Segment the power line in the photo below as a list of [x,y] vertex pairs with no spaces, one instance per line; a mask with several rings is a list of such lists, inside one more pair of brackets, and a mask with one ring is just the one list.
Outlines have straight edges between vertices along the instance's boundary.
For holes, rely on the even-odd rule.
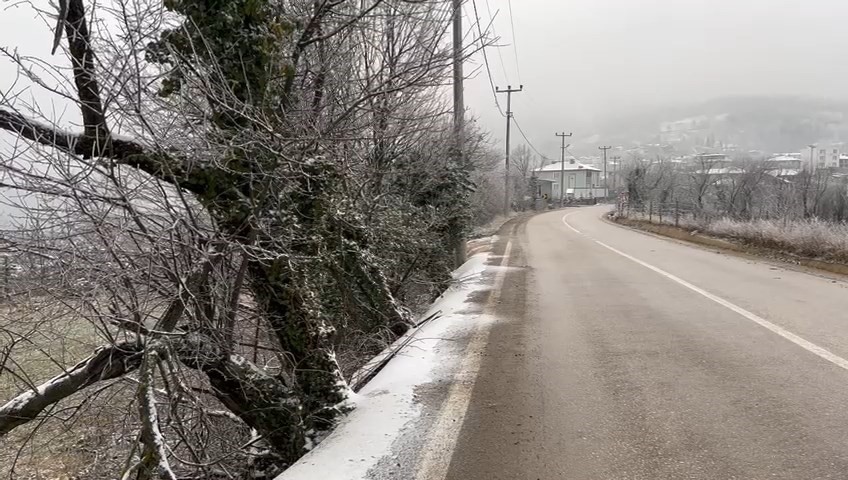
[[486,51],[486,47],[482,29],[480,24],[480,20],[476,0],[472,0],[472,3],[475,16],[475,22],[477,27],[480,40],[482,53],[483,53],[484,61],[491,90],[496,106],[501,116],[506,117],[506,115],[503,111],[499,103],[494,84]]
[[520,85],[518,89],[513,89],[509,84],[506,89],[497,88],[496,93],[507,93],[507,109],[506,116],[507,120],[506,129],[505,164],[504,185],[504,215],[508,215],[509,211],[509,191],[510,149],[510,126],[512,117],[511,106],[511,99],[512,93],[517,93],[523,91],[523,85]]
[[545,160],[550,161],[551,159],[539,151],[528,138],[523,130],[513,112],[512,118],[515,125],[526,142],[535,153]]
[[[508,0],[508,8],[510,19],[510,24],[512,36],[512,44],[515,61],[515,66],[518,78],[519,78],[519,83],[523,83],[520,67],[519,53],[517,47],[517,37],[515,32],[513,8],[511,0]],[[526,98],[532,105],[538,109],[538,104],[532,92],[528,91]]]
[[[475,21],[480,39],[484,62],[492,94],[499,112],[504,117],[508,117],[503,111],[499,103],[486,51],[486,47],[483,34],[476,0],[472,0],[472,4],[475,17]],[[549,157],[541,153],[529,139],[523,130],[514,114],[512,114],[512,119],[524,140],[536,154],[546,161],[551,161]],[[516,68],[518,68],[517,58],[517,49],[515,50],[516,58]],[[486,2],[491,17],[491,11],[487,0]],[[511,8],[511,1],[510,4],[510,14],[512,13]],[[504,62],[501,57],[502,67]],[[519,75],[520,78],[520,70]]]
[[[496,47],[497,52],[499,57],[503,73],[508,84],[511,83],[509,79],[509,75],[507,73],[504,60],[503,59],[501,49],[500,47]],[[492,13],[488,0],[484,0],[486,1],[487,10],[492,21],[492,25],[491,27],[492,31],[496,38],[498,38],[494,26],[494,21],[495,17]]]
[[516,70],[520,83],[523,83],[521,77],[519,58],[517,47],[517,38],[515,32],[514,21],[514,17],[513,13],[511,0],[508,0],[508,5],[512,37],[513,50],[515,58],[516,66]]

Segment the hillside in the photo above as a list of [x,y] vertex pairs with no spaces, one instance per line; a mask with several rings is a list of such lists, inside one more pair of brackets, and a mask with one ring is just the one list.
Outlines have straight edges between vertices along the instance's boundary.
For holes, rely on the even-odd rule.
[[839,142],[848,141],[848,101],[838,101],[801,97],[787,97],[725,97],[694,104],[659,108],[611,118],[599,124],[595,129],[596,135],[607,143],[629,146],[634,144],[655,143],[670,143],[683,150],[699,147],[716,147],[735,145],[741,150],[761,150],[766,152],[797,151],[803,146],[813,142]]

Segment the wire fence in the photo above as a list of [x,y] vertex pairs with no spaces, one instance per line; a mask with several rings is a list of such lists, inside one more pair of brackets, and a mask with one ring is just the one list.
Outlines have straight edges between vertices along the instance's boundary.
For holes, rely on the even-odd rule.
[[617,206],[617,215],[620,217],[646,221],[653,223],[673,225],[679,227],[687,227],[710,221],[709,215],[698,208],[692,203],[677,200],[665,202],[656,202],[652,201],[635,203],[635,202],[620,201]]

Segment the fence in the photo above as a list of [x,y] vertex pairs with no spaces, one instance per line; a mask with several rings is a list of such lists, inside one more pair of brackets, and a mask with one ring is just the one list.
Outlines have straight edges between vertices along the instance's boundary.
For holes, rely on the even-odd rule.
[[617,210],[617,214],[621,217],[647,221],[652,223],[667,224],[677,226],[693,226],[710,220],[709,215],[697,209],[691,203],[678,201],[662,202],[657,202],[649,201],[642,203],[635,203],[623,202],[619,203]]

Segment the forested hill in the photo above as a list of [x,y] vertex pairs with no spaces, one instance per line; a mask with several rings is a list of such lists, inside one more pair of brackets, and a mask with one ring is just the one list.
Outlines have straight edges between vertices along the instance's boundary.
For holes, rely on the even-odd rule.
[[795,151],[812,142],[833,142],[848,141],[848,101],[829,100],[806,97],[776,96],[737,96],[719,98],[700,103],[651,109],[609,118],[598,125],[594,133],[614,144],[629,145],[636,143],[681,143],[685,146],[693,145],[733,144],[745,149],[754,149],[768,152]]

